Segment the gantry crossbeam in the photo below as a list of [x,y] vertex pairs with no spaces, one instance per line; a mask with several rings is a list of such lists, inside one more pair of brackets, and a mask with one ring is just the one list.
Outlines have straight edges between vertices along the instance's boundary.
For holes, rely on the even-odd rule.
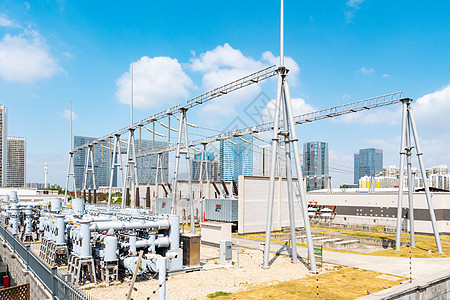
[[[402,96],[402,91],[365,99],[329,108],[295,116],[294,119],[296,125],[301,124],[308,123],[324,119],[331,118],[364,110],[367,110],[399,103],[404,99]],[[274,122],[268,122],[257,125],[226,132],[216,135],[210,136],[200,139],[190,141],[190,147],[197,146],[202,144],[214,142],[240,136],[259,133],[262,132],[272,130],[274,126]],[[137,157],[142,157],[165,152],[169,152],[174,150],[174,146],[171,145],[166,148],[142,152],[137,155]]]

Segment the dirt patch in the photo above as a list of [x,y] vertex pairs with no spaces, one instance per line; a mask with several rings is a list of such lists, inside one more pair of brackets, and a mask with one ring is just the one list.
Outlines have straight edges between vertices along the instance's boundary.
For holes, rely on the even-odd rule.
[[[262,252],[257,250],[240,250],[239,260],[240,269],[238,270],[236,264],[230,267],[223,268],[219,264],[219,252],[217,248],[202,245],[201,254],[205,270],[188,273],[184,273],[169,275],[167,283],[167,299],[206,299],[208,294],[214,294],[218,292],[231,293],[253,289],[257,287],[278,284],[282,282],[303,278],[309,275],[309,270],[301,263],[292,264],[287,257],[282,255],[274,257],[275,259],[270,269],[263,269],[259,266],[262,262]],[[89,293],[97,299],[124,299],[128,289],[128,281],[116,285],[104,288],[94,288],[89,290]],[[157,290],[158,283],[157,279],[141,280],[134,285],[138,290],[133,292],[132,299],[147,299],[147,297],[154,295],[152,291]],[[325,272],[336,269],[333,265],[325,264],[320,272]],[[237,251],[233,248],[233,261],[237,261]]]
[[[318,275],[318,281],[316,276],[309,276],[305,278],[282,283],[275,285],[253,289],[254,290],[245,291],[215,298],[223,300],[228,299],[280,299],[316,299],[318,291],[320,299],[357,299],[370,293],[374,293],[397,285],[407,278],[395,276],[397,280],[388,279],[384,278],[382,273],[363,270],[355,268],[343,268],[338,270]],[[317,284],[320,286],[317,291]]]

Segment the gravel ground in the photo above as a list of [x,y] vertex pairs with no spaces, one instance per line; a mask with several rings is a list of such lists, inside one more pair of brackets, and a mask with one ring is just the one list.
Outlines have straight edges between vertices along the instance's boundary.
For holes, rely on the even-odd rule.
[[[203,270],[189,273],[170,274],[167,283],[167,299],[205,299],[207,295],[218,291],[231,292],[235,292],[250,289],[260,285],[268,285],[302,278],[308,276],[309,272],[305,266],[301,263],[292,264],[288,258],[284,256],[277,256],[270,269],[263,269],[259,266],[262,261],[262,252],[257,250],[241,249],[239,257],[240,263],[240,269],[236,269],[236,264],[230,267],[221,267],[218,260],[219,254],[218,248],[206,246],[201,246],[201,253]],[[124,299],[129,287],[128,280],[122,283],[107,287],[97,287],[87,291],[96,299]],[[134,283],[138,291],[133,291],[132,299],[157,299],[157,292],[153,295],[153,291],[157,289],[158,284],[156,279],[151,280],[145,280]],[[324,265],[323,271],[327,271],[334,268],[330,265]],[[233,248],[233,261],[237,261],[237,251]]]

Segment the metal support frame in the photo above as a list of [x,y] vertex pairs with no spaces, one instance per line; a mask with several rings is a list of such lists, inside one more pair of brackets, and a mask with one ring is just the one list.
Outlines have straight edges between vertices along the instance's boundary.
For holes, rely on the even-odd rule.
[[[129,131],[129,135],[127,149],[127,156],[125,168],[125,173],[123,177],[122,194],[122,203],[121,207],[124,208],[126,204],[124,195],[126,194],[127,188],[133,189],[138,183],[138,179],[136,161],[136,149],[134,133],[135,129],[130,127]],[[130,205],[134,202],[130,200]]]
[[[401,92],[397,92],[361,100],[313,112],[300,115],[294,116],[294,120],[296,125],[306,124],[321,120],[354,113],[396,104],[401,102],[403,93]],[[235,136],[252,135],[255,139],[262,140],[254,134],[272,130],[274,127],[274,122],[268,122],[248,127],[242,128],[225,132],[217,135],[214,135],[190,141],[190,146],[197,146],[204,142],[211,143],[222,140],[226,140]],[[172,144],[162,149],[142,151],[142,152],[138,154],[138,158],[147,156],[162,152],[168,152],[173,151],[177,148]]]
[[[301,165],[294,119],[287,75],[288,71],[284,66],[284,1],[281,0],[280,29],[280,66],[278,70],[277,96],[276,101],[271,153],[271,163],[266,228],[266,232],[264,248],[264,258],[263,267],[268,268],[269,264],[270,245],[271,237],[274,195],[275,181],[275,171],[277,163],[277,156],[278,139],[279,135],[284,136],[286,144],[285,150],[286,156],[286,166],[288,186],[289,215],[290,217],[290,233],[292,242],[291,257],[292,261],[297,262],[295,223],[295,215],[293,201],[293,190],[292,173],[290,161],[290,144],[292,143],[299,190],[300,196],[300,200],[306,233],[311,272],[317,272],[316,262],[314,254],[313,244],[303,181]],[[283,110],[284,114],[284,131],[279,131],[280,119],[280,115]]]
[[188,185],[188,199],[190,207],[191,219],[190,217],[191,228],[191,232],[195,234],[195,228],[194,211],[192,190],[191,169],[189,150],[188,134],[187,127],[187,121],[186,117],[187,109],[181,109],[180,113],[177,142],[175,158],[175,169],[173,178],[172,183],[172,193],[171,214],[175,214],[174,209],[176,205],[177,191],[177,187],[179,168],[179,163],[181,155],[181,150],[182,146],[181,141],[183,132],[184,130],[184,152],[186,160],[187,169]]
[[91,172],[92,178],[92,188],[96,190],[95,173],[95,161],[93,155],[93,149],[94,145],[90,144],[87,149],[86,157],[85,162],[84,179],[83,186],[83,190],[86,190],[87,186],[87,182],[89,174],[89,172]]
[[[424,166],[423,159],[414,117],[412,107],[411,108],[412,99],[406,98],[401,100],[403,104],[402,117],[401,137],[400,158],[399,191],[398,196],[397,217],[396,240],[396,250],[400,251],[402,225],[402,217],[404,178],[404,164],[406,159],[407,169],[407,177],[408,197],[410,229],[410,239],[411,247],[415,247],[414,224],[414,205],[413,201],[414,181],[411,168],[411,161],[412,149],[415,147],[420,171],[422,178],[427,202],[432,226],[438,253],[443,253],[435,215],[428,183]],[[411,135],[414,137],[414,147],[412,144]]]
[[162,158],[162,153],[158,153],[157,156],[157,164],[155,176],[155,187],[156,197],[160,197],[159,196],[158,184],[160,183],[158,180],[159,179],[158,174],[160,174],[161,183],[164,183],[163,180],[164,176],[163,178]]
[[77,197],[76,180],[74,170],[74,154],[73,152],[69,152],[68,168],[66,181],[65,196],[64,200],[67,204],[68,200],[68,197],[69,181],[70,176],[72,176],[73,180],[73,188],[75,197]]
[[[116,167],[119,167],[121,179],[123,182],[123,175],[122,160],[120,144],[120,135],[116,134],[114,140],[114,145],[113,152],[111,160],[111,166],[110,183],[109,187],[108,204],[108,208],[111,205],[112,193],[113,180]],[[124,194],[122,194],[122,199],[124,198]]]

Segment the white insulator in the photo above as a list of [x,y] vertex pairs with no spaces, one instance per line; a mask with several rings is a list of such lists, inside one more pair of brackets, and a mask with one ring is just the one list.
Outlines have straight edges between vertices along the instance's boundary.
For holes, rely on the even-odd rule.
[[83,199],[81,198],[76,198],[72,199],[72,211],[74,215],[80,217],[84,215],[85,209],[85,204]]
[[11,203],[10,210],[10,224],[11,228],[10,229],[12,234],[18,234],[19,224],[19,211],[18,207],[16,203]]
[[80,241],[80,252],[79,256],[82,258],[92,257],[91,256],[90,236],[90,232],[89,228],[91,223],[90,221],[86,221],[82,220],[84,221],[80,221],[80,232],[79,232],[81,240]]
[[117,261],[117,253],[118,241],[116,236],[114,235],[107,235],[104,239],[104,261],[107,262]]
[[61,198],[50,198],[50,211],[54,213],[58,213],[61,212],[61,206],[62,208],[61,202]]
[[9,201],[12,202],[17,202],[19,201],[17,193],[17,191],[11,191],[8,193],[9,199]]
[[56,215],[56,224],[55,240],[56,244],[64,244],[65,242],[64,236],[65,234],[65,230],[64,215]]

